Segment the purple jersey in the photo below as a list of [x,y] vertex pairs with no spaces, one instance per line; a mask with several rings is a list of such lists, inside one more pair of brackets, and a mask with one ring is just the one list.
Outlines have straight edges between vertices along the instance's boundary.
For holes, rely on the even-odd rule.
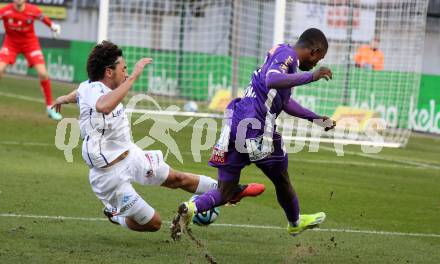
[[[290,98],[293,86],[305,84],[313,81],[313,73],[295,73],[298,65],[296,51],[289,45],[282,44],[276,46],[269,51],[262,67],[254,72],[250,85],[246,90],[244,98],[237,98],[231,101],[225,113],[225,119],[226,123],[223,127],[220,137],[214,148],[210,162],[212,166],[222,165],[247,164],[238,160],[238,156],[250,162],[263,160],[270,156],[274,159],[284,158],[284,154],[276,153],[276,146],[282,146],[280,135],[275,132],[276,128],[275,121],[282,110],[294,116],[311,120],[317,117],[315,113],[301,106]],[[225,158],[228,151],[232,160]],[[235,159],[233,152],[240,153]],[[243,152],[248,154],[242,156]]]
[[267,120],[268,113],[273,116],[273,122],[283,109],[283,105],[288,102],[291,95],[291,89],[271,89],[267,88],[266,82],[269,74],[273,72],[282,73],[295,73],[297,66],[297,57],[294,50],[290,45],[282,44],[274,47],[268,52],[263,65],[258,70],[254,71],[250,85],[245,91],[244,98],[238,101],[235,101],[233,116],[233,122],[232,126],[236,126],[239,121],[245,118],[256,118],[261,124],[261,128],[259,132],[254,131],[251,136],[258,136],[262,134]]

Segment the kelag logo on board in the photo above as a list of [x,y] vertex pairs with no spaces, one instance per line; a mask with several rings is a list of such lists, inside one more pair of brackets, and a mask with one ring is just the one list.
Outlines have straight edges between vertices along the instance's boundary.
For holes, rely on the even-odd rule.
[[438,106],[436,109],[436,101],[433,99],[429,100],[429,108],[421,107],[416,108],[414,101],[414,97],[411,97],[410,105],[409,118],[409,128],[419,131],[440,134],[440,109]]

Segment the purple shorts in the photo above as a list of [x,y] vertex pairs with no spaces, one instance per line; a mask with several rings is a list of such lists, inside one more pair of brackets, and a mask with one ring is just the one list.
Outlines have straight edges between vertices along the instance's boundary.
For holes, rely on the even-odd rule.
[[280,173],[287,170],[288,166],[288,155],[284,152],[282,138],[279,134],[275,133],[273,139],[274,151],[267,157],[257,161],[250,161],[249,154],[247,153],[240,153],[235,148],[235,141],[231,140],[229,143],[228,152],[218,153],[214,148],[211,158],[208,163],[210,166],[218,168],[218,179],[222,181],[239,181],[240,177],[240,173],[243,168],[253,163],[264,171],[273,171],[276,173]]
[[[241,109],[236,109],[236,104],[241,101],[241,98],[236,98],[230,102],[227,109],[233,111],[233,115],[225,118],[230,121],[230,127],[231,127],[228,139],[225,139],[228,151],[223,151],[219,150],[218,145],[214,146],[212,154],[208,164],[211,166],[218,168],[218,179],[222,181],[239,181],[241,171],[244,167],[254,163],[261,169],[266,172],[274,172],[276,174],[287,170],[288,162],[288,157],[283,148],[282,136],[275,132],[273,135],[273,152],[267,157],[252,162],[248,153],[242,153],[236,150],[235,144],[237,132],[237,127],[241,120],[245,118],[252,117],[252,113],[249,113]],[[248,126],[245,137],[249,139],[260,137],[259,136],[264,132],[259,129],[255,130]]]

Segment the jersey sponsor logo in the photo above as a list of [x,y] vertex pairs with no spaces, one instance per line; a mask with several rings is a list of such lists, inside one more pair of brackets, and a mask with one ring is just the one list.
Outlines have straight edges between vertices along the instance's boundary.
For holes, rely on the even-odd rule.
[[112,114],[112,117],[117,117],[123,114],[124,114],[124,107],[122,107],[122,108],[116,111],[114,111],[110,114]]
[[288,56],[288,57],[283,63],[280,67],[280,69],[281,69],[283,73],[287,72],[289,67],[292,63],[293,62],[293,58],[290,56]]
[[246,149],[247,149],[250,161],[258,161],[267,157],[271,155],[273,151],[273,146],[272,142],[269,142],[263,135],[261,136],[256,138],[246,139]]
[[248,86],[245,91],[244,93],[244,97],[247,97],[256,98],[256,95],[254,90],[252,86]]
[[213,163],[221,164],[225,164],[227,159],[227,152],[218,148],[217,145],[213,148],[213,149],[211,157],[209,161]]
[[124,195],[124,196],[122,200],[123,203],[127,203],[130,199],[132,195]]
[[[130,202],[126,204],[121,208],[120,213],[122,213],[128,210],[136,204],[134,203],[137,203],[140,197],[138,196],[140,195],[136,195]],[[123,202],[125,198],[128,197],[127,199],[127,203],[129,201],[132,196],[127,196],[129,195],[125,196],[124,195]]]
[[288,57],[284,62],[284,64],[288,65],[292,64],[293,60],[294,59],[290,56],[288,56]]

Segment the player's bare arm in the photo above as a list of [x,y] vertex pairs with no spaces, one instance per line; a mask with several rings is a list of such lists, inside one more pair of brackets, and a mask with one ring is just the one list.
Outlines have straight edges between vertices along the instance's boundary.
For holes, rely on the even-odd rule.
[[152,58],[143,58],[137,62],[131,75],[115,89],[99,98],[96,104],[96,111],[106,114],[110,113],[119,103],[121,103],[124,98],[134,83],[142,73],[145,66],[152,63]]
[[52,107],[52,109],[54,109],[58,112],[62,111],[61,110],[61,106],[64,104],[76,103],[77,101],[77,89],[66,95],[61,96],[56,99]]
[[35,19],[37,19],[41,21],[43,23],[50,28],[53,33],[53,37],[56,38],[60,35],[61,31],[61,27],[59,24],[55,23],[47,16],[43,14],[41,10],[37,7],[36,8]]

